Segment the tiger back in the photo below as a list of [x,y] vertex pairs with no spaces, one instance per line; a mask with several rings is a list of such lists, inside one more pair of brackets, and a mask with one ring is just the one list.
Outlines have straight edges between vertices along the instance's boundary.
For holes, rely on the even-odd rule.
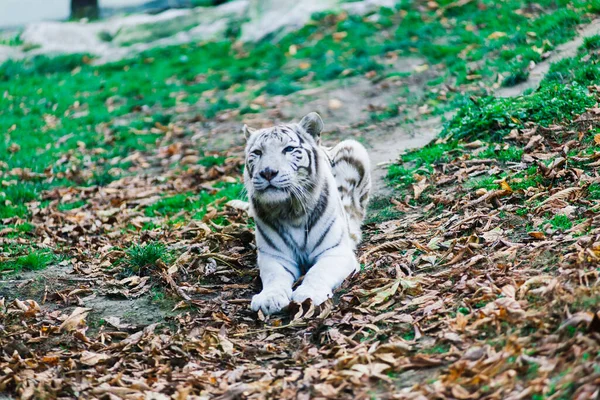
[[337,189],[341,199],[344,211],[348,220],[349,229],[349,233],[356,246],[361,241],[361,225],[365,217],[371,188],[370,166],[370,162],[368,154],[365,148],[359,143],[353,140],[344,140],[329,151],[333,175],[337,183]]

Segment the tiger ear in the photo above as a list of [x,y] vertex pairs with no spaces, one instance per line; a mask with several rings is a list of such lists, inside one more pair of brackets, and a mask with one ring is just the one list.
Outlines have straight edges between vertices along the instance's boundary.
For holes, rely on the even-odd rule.
[[320,135],[324,125],[322,120],[320,116],[315,112],[311,112],[302,118],[299,125],[318,142],[320,141]]
[[256,131],[255,129],[248,127],[245,123],[242,130],[243,131],[245,139],[247,139],[251,137]]

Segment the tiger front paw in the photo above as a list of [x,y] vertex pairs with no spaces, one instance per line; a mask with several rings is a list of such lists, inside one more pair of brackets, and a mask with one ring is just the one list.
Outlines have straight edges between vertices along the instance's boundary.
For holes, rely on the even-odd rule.
[[268,315],[276,313],[288,306],[290,302],[291,290],[288,290],[280,288],[275,288],[271,289],[265,289],[252,298],[251,307],[254,311],[262,310],[264,314]]
[[292,301],[299,303],[301,303],[307,299],[310,298],[315,305],[317,306],[321,304],[327,300],[327,299],[332,297],[332,292],[330,288],[326,286],[322,286],[304,283],[293,292],[292,297]]

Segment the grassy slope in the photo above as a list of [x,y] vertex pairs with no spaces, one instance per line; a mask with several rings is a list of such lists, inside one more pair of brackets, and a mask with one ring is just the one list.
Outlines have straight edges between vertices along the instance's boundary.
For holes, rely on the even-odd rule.
[[[135,112],[142,107],[165,109],[179,105],[198,104],[205,118],[211,118],[222,110],[241,107],[246,112],[258,111],[249,107],[251,99],[261,94],[286,94],[321,81],[386,69],[386,56],[414,54],[425,57],[431,64],[444,64],[446,73],[431,85],[446,83],[457,85],[497,79],[499,74],[510,81],[513,74],[523,75],[529,63],[541,60],[543,53],[574,36],[575,26],[589,19],[586,15],[600,10],[600,2],[538,1],[539,6],[528,9],[525,1],[471,3],[459,8],[446,8],[441,18],[419,3],[401,4],[398,10],[382,9],[376,18],[367,19],[321,14],[315,23],[289,35],[276,45],[262,43],[256,46],[238,46],[229,42],[196,44],[152,50],[132,59],[101,67],[89,67],[86,56],[71,56],[54,59],[39,57],[27,62],[8,62],[0,67],[1,114],[0,129],[8,132],[8,139],[0,143],[0,152],[10,167],[29,167],[38,172],[48,167],[64,152],[77,149],[80,142],[89,147],[106,147],[106,138],[95,129],[104,122],[113,132],[108,151],[101,158],[123,156],[152,144],[157,135],[132,136],[131,129],[147,130],[157,123],[168,124],[172,112],[154,112],[151,117]],[[114,126],[114,119],[133,112],[135,119],[127,126]],[[228,100],[231,94],[241,92],[247,97],[241,104]],[[50,151],[46,146],[68,135],[67,139]],[[8,150],[13,143],[20,146],[20,152],[12,153]],[[38,163],[28,162],[35,156]]]

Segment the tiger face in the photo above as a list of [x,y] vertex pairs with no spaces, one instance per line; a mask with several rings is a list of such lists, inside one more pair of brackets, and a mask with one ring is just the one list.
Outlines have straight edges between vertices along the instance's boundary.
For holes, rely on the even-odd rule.
[[249,197],[265,205],[273,205],[287,203],[291,200],[302,200],[311,194],[314,188],[317,175],[318,159],[317,147],[322,126],[322,122],[319,116],[308,114],[299,124],[282,125],[265,129],[257,130],[244,126],[244,132],[247,139],[246,154],[246,162],[244,176]]

